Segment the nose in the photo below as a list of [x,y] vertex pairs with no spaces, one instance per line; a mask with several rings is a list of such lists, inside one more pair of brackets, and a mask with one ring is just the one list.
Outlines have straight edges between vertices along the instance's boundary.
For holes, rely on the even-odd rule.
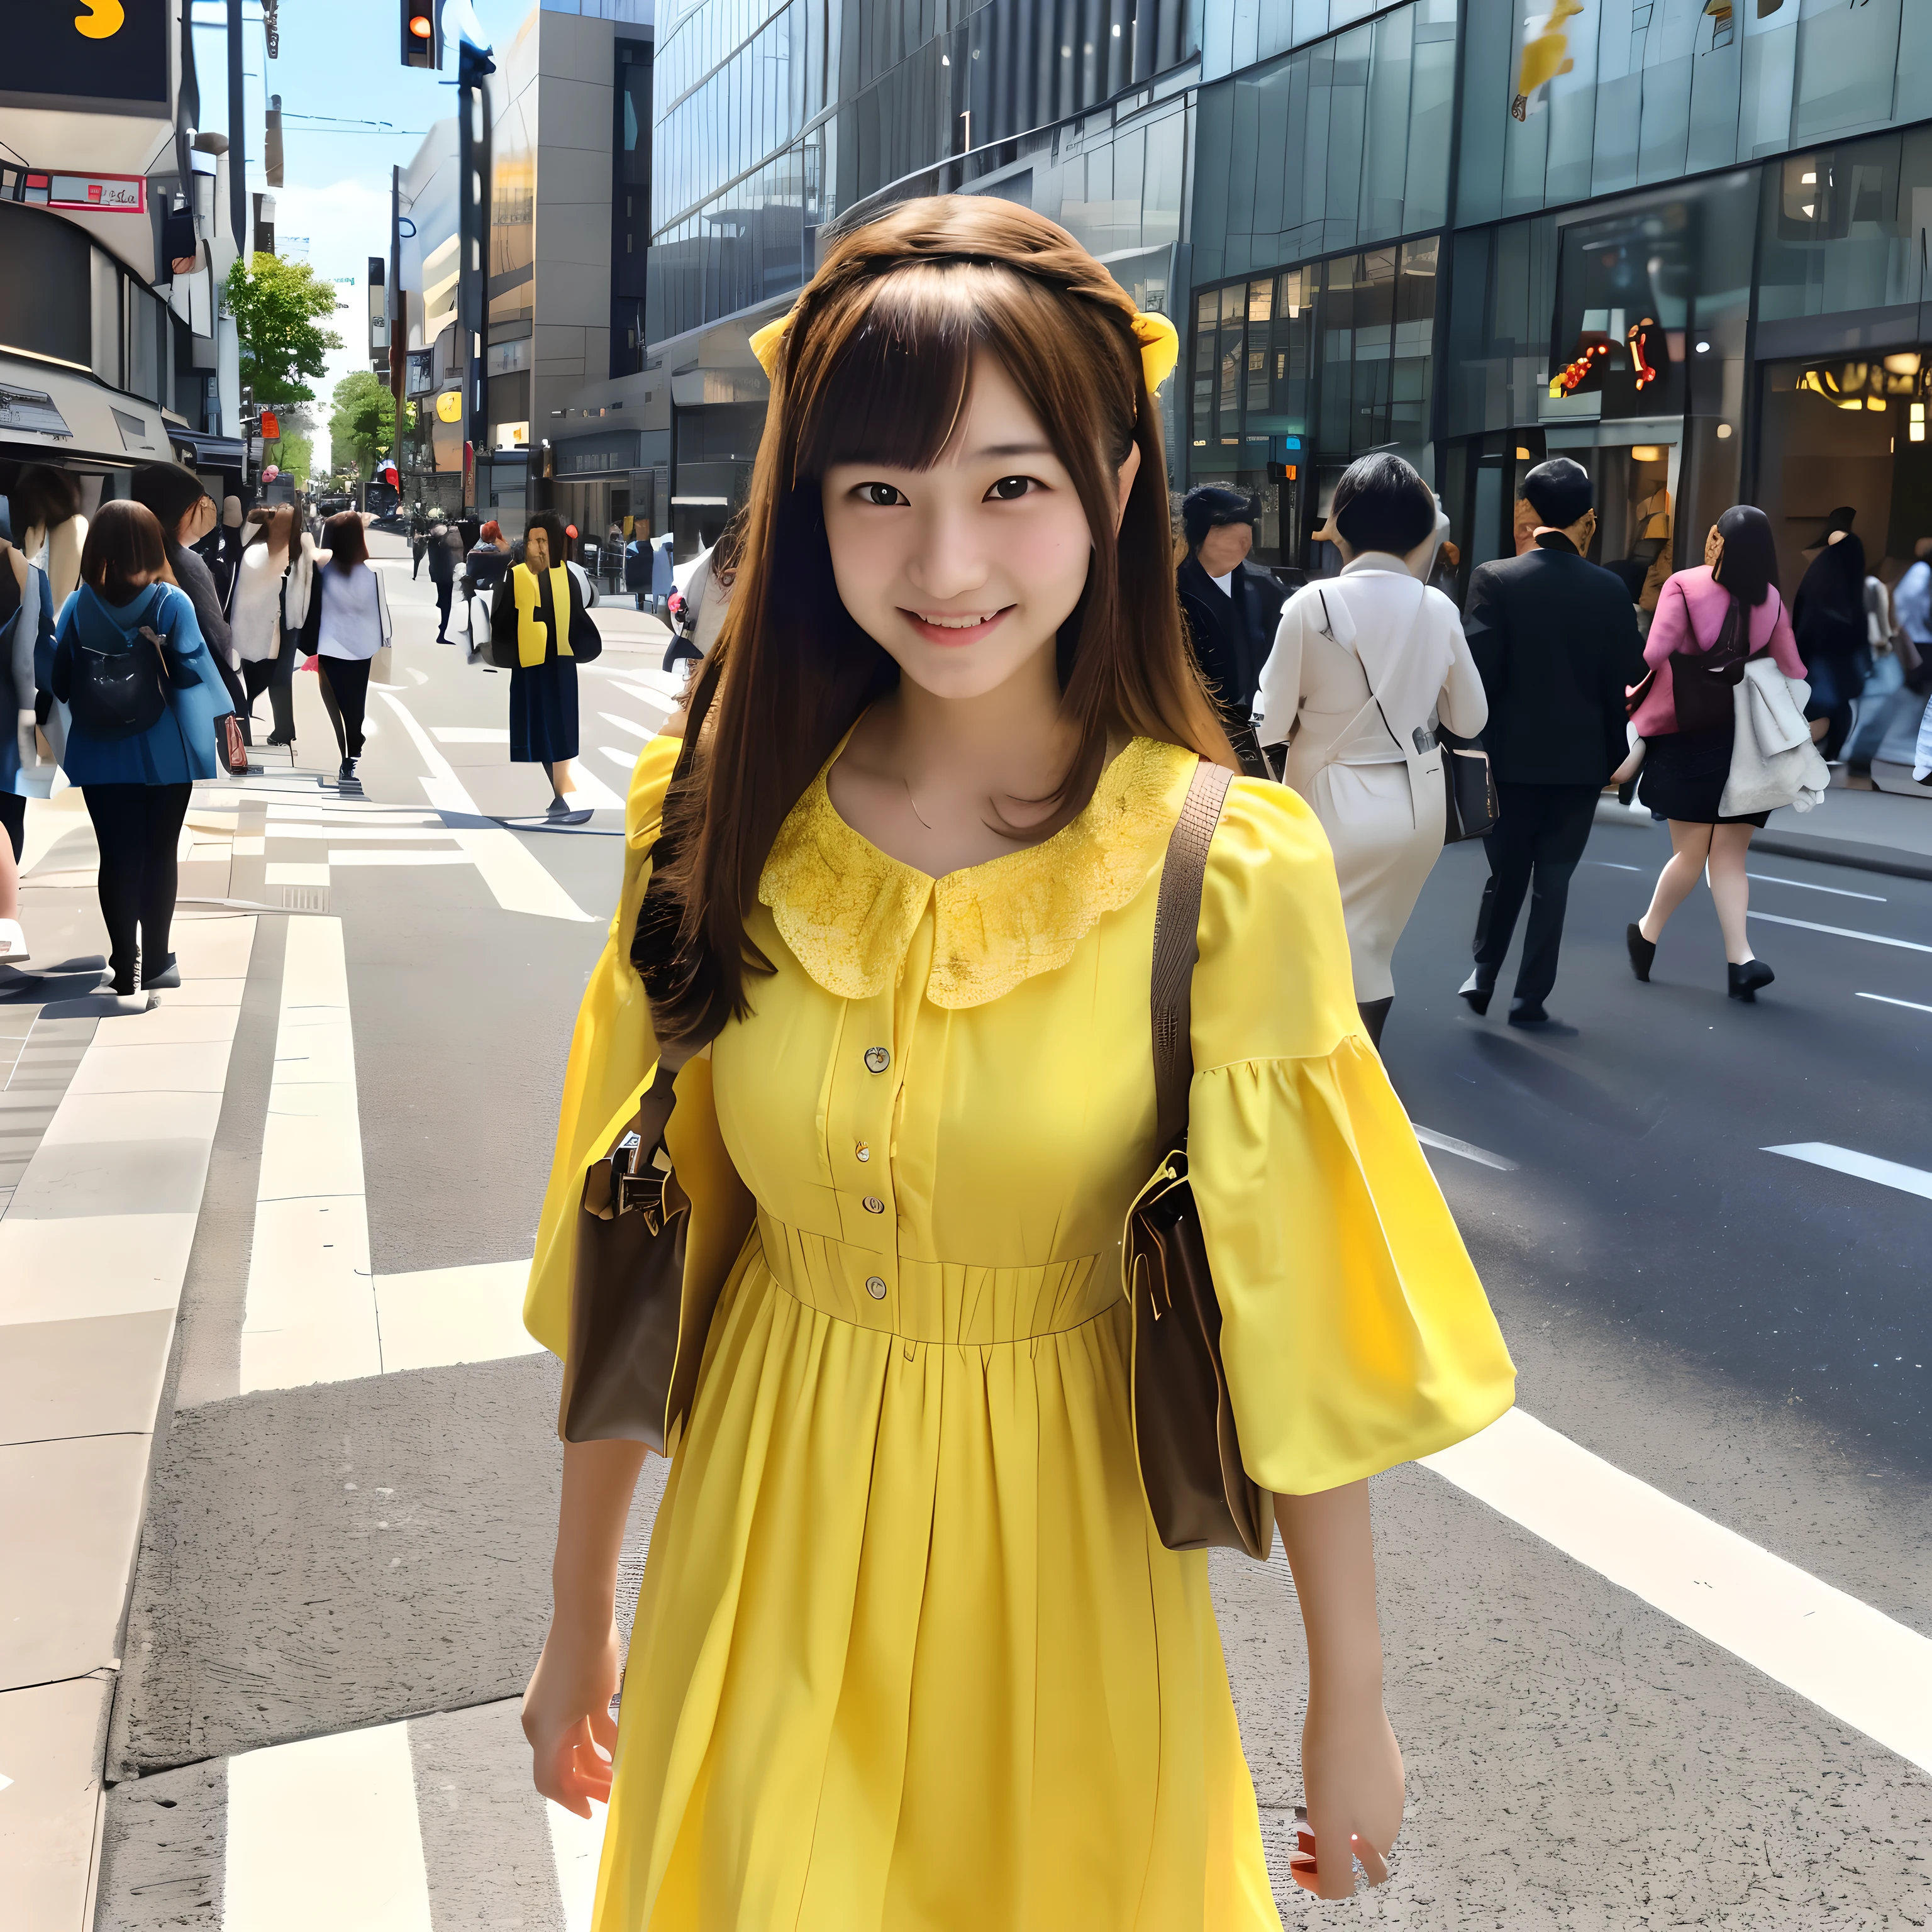
[[936,602],[948,602],[968,596],[987,584],[991,567],[982,536],[974,530],[974,519],[966,510],[940,503],[932,506],[920,521],[917,544],[907,568],[909,580],[921,592]]

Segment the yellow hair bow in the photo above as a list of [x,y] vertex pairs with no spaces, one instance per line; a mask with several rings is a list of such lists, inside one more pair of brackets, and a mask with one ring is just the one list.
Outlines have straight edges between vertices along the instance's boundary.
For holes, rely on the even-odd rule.
[[[1174,324],[1165,314],[1135,311],[1130,327],[1140,346],[1145,383],[1150,394],[1156,392],[1175,368],[1179,357],[1180,344]],[[749,338],[749,346],[769,379],[775,374],[781,343],[796,311],[790,311],[755,332]]]

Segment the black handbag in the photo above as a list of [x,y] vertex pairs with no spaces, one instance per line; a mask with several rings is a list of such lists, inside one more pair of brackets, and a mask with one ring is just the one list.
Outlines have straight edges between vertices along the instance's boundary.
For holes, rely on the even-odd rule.
[[115,742],[142,734],[159,722],[166,709],[163,683],[166,670],[164,642],[144,622],[126,649],[100,650],[85,642],[76,620],[70,645],[71,674],[68,697],[74,721],[86,735],[103,742]]
[[1445,789],[1444,844],[1482,836],[1494,830],[1500,818],[1499,802],[1488,757],[1477,740],[1460,738],[1438,728],[1435,735],[1442,752]]

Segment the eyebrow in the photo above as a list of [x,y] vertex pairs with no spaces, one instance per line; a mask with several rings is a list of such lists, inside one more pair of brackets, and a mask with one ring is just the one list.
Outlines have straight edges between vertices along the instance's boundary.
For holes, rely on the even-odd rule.
[[1030,456],[1053,456],[1055,453],[1051,446],[1044,442],[1023,442],[986,446],[968,452],[968,460]]

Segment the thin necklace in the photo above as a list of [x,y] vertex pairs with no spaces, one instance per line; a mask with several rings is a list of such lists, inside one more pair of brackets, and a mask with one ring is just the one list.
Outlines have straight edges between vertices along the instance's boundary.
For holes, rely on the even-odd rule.
[[911,790],[909,780],[902,775],[902,783],[904,788],[909,805],[915,817],[923,827],[928,830],[933,829],[931,821],[927,820],[920,811]]

